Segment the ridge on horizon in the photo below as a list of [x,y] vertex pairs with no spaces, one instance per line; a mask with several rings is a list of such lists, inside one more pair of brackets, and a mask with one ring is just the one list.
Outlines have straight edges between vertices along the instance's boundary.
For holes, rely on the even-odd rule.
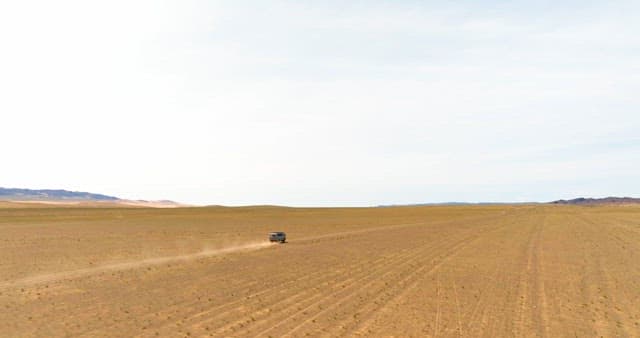
[[[62,189],[42,189],[8,188],[0,187],[0,200],[17,201],[84,201],[107,202],[157,203],[180,205],[180,203],[165,199],[157,201],[143,200],[131,200],[103,194],[80,191],[73,191]],[[381,204],[373,207],[417,206],[444,206],[467,205],[495,205],[518,204],[538,204],[583,205],[612,204],[640,204],[640,198],[608,196],[602,198],[580,197],[569,199],[561,199],[548,202],[538,202],[534,201],[522,202],[459,202],[455,201],[443,202],[421,203],[391,204]],[[285,205],[279,205],[282,207],[289,207]]]
[[49,200],[67,200],[90,201],[116,201],[123,200],[117,197],[101,194],[87,192],[73,191],[61,189],[36,189],[14,188],[6,188],[0,187],[0,199],[13,200],[32,200],[36,201],[40,200],[44,201]]
[[118,197],[103,194],[78,191],[73,191],[62,189],[36,189],[14,188],[6,188],[0,187],[0,200],[9,201],[47,202],[110,202],[128,205],[158,207],[165,207],[186,206],[188,205],[165,199],[161,200],[137,200],[123,199]]
[[640,204],[640,198],[626,197],[622,197],[608,196],[610,197],[598,198],[587,198],[581,197],[568,200],[563,199],[550,202],[550,204],[581,205],[607,204]]

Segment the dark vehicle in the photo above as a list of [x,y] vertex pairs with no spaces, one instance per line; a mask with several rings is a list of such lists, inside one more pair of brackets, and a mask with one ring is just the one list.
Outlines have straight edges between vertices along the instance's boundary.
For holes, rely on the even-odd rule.
[[269,241],[272,242],[276,242],[285,243],[286,241],[286,234],[283,232],[272,232],[270,233],[269,234]]

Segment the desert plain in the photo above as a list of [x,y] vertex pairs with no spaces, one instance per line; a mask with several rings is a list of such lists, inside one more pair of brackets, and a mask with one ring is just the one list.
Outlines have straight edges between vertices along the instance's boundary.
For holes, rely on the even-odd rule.
[[[267,337],[341,336],[452,337],[640,337],[640,206],[595,206],[521,205],[352,208],[214,207],[159,209],[102,205],[76,206],[0,203],[0,337],[102,336]],[[287,244],[269,244],[267,238],[268,231],[286,231]]]

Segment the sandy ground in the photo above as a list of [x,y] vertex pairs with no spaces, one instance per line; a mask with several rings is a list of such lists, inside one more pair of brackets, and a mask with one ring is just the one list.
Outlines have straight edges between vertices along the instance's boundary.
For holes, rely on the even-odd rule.
[[[121,208],[0,208],[0,331],[2,336],[181,336],[272,337],[285,336],[544,337],[640,337],[640,207],[537,206],[486,206],[307,209],[259,207],[251,208],[190,208],[168,209]],[[268,231],[287,231],[288,244],[269,244],[265,238]]]

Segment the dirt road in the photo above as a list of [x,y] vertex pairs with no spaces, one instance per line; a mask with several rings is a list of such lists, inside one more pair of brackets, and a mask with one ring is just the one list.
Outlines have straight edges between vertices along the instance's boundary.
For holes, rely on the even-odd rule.
[[[454,207],[411,207],[356,209],[226,208],[170,209],[0,209],[0,332],[8,336],[249,336],[263,337],[294,336],[535,337],[640,337],[640,207],[504,206],[458,206]],[[265,244],[267,231],[286,231],[291,242],[283,245]]]

